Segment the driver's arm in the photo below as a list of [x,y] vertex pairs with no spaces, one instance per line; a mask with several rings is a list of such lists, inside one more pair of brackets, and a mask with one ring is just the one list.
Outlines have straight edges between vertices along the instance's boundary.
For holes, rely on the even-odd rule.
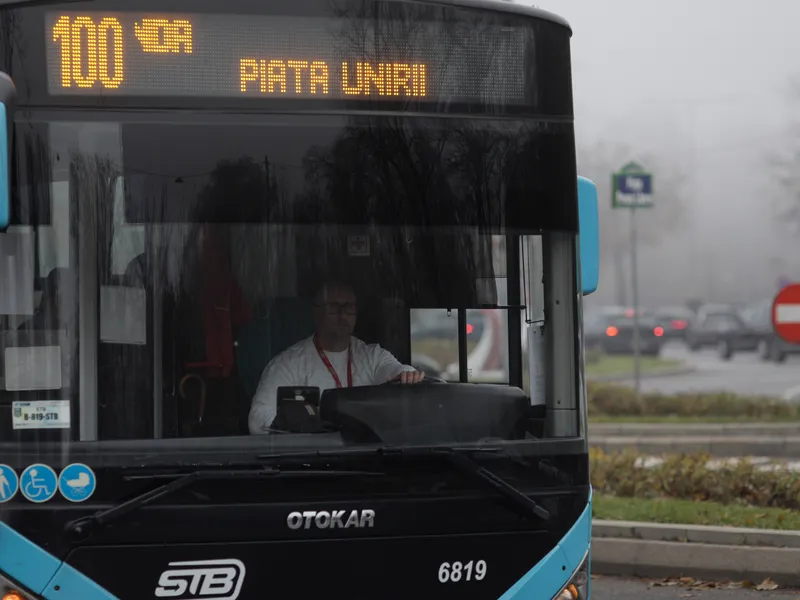
[[413,367],[403,364],[396,359],[392,353],[376,344],[369,346],[369,350],[374,361],[374,368],[375,384],[383,383],[395,378],[403,372],[407,371],[412,372],[416,371]]

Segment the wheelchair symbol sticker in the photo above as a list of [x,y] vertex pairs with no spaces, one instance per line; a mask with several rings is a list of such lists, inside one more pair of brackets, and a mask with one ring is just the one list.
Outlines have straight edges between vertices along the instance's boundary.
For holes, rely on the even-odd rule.
[[58,480],[58,487],[63,497],[70,502],[82,502],[91,497],[95,490],[96,486],[96,478],[92,469],[86,465],[79,463],[75,463],[69,465],[62,470]]
[[42,503],[52,499],[56,492],[58,487],[56,474],[52,467],[39,463],[28,466],[22,473],[19,479],[19,485],[22,495],[28,500],[35,503]]
[[10,501],[17,493],[19,489],[19,481],[15,470],[7,465],[3,464],[0,464],[0,503],[4,503]]

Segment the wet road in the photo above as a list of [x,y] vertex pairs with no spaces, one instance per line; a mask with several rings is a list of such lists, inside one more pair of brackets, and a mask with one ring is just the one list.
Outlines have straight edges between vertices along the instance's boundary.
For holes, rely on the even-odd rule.
[[692,598],[703,600],[800,600],[800,590],[757,591],[752,589],[710,589],[696,590],[689,587],[680,586],[664,587],[651,587],[650,582],[625,578],[593,577],[591,584],[591,600],[674,600]]
[[[730,361],[723,361],[717,357],[715,350],[704,350],[692,353],[681,344],[674,343],[666,346],[662,352],[662,357],[680,360],[696,370],[691,374],[646,378],[642,378],[642,391],[667,393],[727,391],[732,393],[766,395],[784,398],[788,400],[800,401],[800,355],[789,356],[782,364],[761,361],[755,353],[743,353],[735,355]],[[623,383],[634,385],[632,380]]]

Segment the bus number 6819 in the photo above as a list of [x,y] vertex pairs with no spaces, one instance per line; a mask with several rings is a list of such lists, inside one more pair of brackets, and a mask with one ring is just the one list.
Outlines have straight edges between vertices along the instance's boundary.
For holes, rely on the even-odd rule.
[[443,583],[464,581],[481,580],[485,577],[487,568],[487,563],[483,560],[471,561],[464,564],[458,561],[452,563],[444,562],[440,565],[438,573],[439,581]]

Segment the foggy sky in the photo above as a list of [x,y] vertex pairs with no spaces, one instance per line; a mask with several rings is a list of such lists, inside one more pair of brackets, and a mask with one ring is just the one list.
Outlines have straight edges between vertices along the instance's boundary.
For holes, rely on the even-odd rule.
[[[800,237],[794,237],[776,221],[774,206],[780,192],[768,167],[768,153],[786,148],[792,139],[787,129],[793,119],[800,119],[800,98],[793,108],[785,91],[791,78],[800,76],[800,36],[796,36],[796,23],[800,22],[800,3],[795,0],[773,0],[761,7],[741,0],[662,1],[648,0],[544,0],[535,5],[565,17],[571,24],[577,143],[588,147],[598,140],[619,141],[657,154],[680,165],[689,177],[687,223],[693,225],[675,233],[658,247],[640,249],[639,270],[643,303],[680,302],[694,295],[710,301],[747,301],[774,294],[779,274],[800,280]],[[616,288],[612,271],[605,267],[597,300],[614,301]],[[655,172],[654,181],[657,203],[659,185],[667,185]]]

